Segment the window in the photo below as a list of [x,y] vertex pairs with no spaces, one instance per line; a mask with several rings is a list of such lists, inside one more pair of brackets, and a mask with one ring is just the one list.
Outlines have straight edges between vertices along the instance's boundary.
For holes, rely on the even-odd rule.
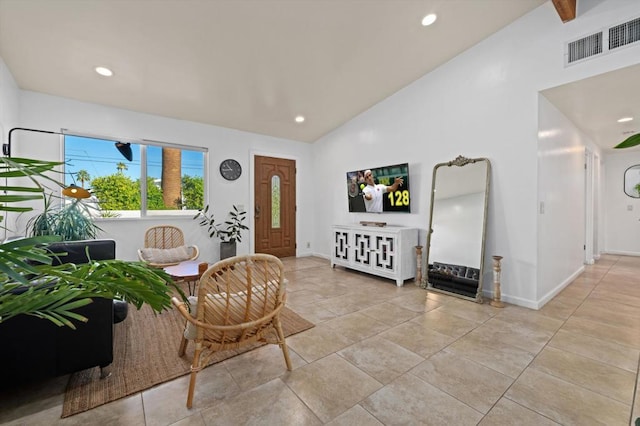
[[65,185],[75,184],[90,190],[98,206],[99,215],[103,217],[138,217],[158,215],[181,215],[202,208],[204,204],[206,149],[191,147],[131,142],[132,161],[128,161],[115,147],[116,141],[89,137],[64,135],[65,156]]

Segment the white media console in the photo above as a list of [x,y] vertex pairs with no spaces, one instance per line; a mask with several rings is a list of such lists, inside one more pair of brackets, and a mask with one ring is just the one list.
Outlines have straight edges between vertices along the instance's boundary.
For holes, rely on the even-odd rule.
[[397,286],[402,286],[405,280],[414,278],[416,273],[415,247],[419,242],[419,236],[418,229],[391,225],[382,227],[357,225],[336,225],[332,226],[333,244],[331,259],[331,267],[338,265],[396,280]]

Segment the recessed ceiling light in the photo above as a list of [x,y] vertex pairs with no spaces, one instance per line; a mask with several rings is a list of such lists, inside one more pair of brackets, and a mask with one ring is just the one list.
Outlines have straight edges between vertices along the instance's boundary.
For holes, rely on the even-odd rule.
[[427,14],[422,20],[422,25],[424,26],[428,26],[432,24],[436,21],[437,17],[437,15],[435,14]]
[[305,121],[305,117],[301,115],[299,115],[295,117],[295,121],[298,123],[301,123]]
[[619,119],[616,121],[620,123],[628,122],[633,120],[633,117],[624,117]]
[[95,71],[99,74],[103,76],[109,77],[113,75],[113,71],[108,68],[99,66],[95,68]]

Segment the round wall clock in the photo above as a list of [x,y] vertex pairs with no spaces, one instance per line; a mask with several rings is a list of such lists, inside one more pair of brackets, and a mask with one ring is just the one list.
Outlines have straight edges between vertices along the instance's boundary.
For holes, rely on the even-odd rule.
[[225,159],[220,165],[220,172],[223,177],[227,180],[232,181],[237,179],[241,176],[242,170],[241,166],[237,160],[231,159]]

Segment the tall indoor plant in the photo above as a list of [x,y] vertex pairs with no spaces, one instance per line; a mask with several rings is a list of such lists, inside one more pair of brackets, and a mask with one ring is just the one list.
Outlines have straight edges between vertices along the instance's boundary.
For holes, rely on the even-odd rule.
[[[73,310],[88,304],[96,297],[110,298],[119,297],[139,308],[147,303],[154,311],[159,312],[171,307],[171,294],[174,288],[184,298],[183,292],[165,272],[147,267],[144,263],[117,260],[93,261],[83,265],[67,264],[52,266],[52,255],[47,253],[43,245],[63,240],[59,235],[47,235],[14,240],[0,244],[0,324],[17,315],[30,315],[49,320],[59,325],[74,327],[71,319],[87,321]],[[46,174],[55,170],[61,163],[22,158],[0,157],[0,182],[8,182],[0,186],[0,221],[4,222],[7,212],[28,212],[34,209],[20,204],[25,201],[44,200],[45,185],[63,186]],[[29,185],[12,185],[8,183],[12,178],[28,177]]]

